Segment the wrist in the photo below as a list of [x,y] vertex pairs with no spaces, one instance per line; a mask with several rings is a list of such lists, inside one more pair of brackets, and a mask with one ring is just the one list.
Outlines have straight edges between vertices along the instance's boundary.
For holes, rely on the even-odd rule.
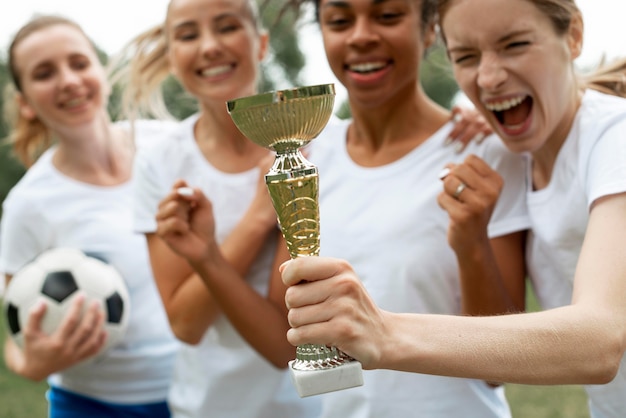
[[211,275],[215,272],[219,272],[227,262],[223,255],[219,246],[216,242],[212,240],[207,245],[202,257],[198,257],[197,259],[189,259],[189,263],[194,270],[205,275]]
[[33,369],[26,360],[22,352],[20,350],[19,355],[15,356],[10,362],[7,362],[7,367],[14,373],[24,378],[32,381],[37,382],[44,380],[48,375],[47,373],[42,373],[39,371]]

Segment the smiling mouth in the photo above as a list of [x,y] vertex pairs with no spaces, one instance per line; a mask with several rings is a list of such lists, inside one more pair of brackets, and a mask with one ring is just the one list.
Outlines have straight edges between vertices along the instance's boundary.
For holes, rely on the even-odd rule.
[[75,98],[65,101],[65,102],[61,104],[61,107],[65,109],[70,109],[78,107],[82,105],[87,102],[87,97],[81,97]]
[[354,72],[360,74],[369,74],[380,70],[386,67],[388,63],[383,61],[377,61],[375,62],[371,62],[356,64],[352,64],[346,66],[349,71]]
[[200,75],[204,77],[213,77],[221,75],[226,73],[230,71],[234,67],[231,65],[221,65],[223,66],[219,66],[205,69],[200,71]]
[[533,99],[529,96],[522,96],[512,99],[499,102],[494,102],[485,104],[485,107],[494,114],[494,116],[500,124],[506,127],[517,127],[523,124],[529,116],[533,105]]

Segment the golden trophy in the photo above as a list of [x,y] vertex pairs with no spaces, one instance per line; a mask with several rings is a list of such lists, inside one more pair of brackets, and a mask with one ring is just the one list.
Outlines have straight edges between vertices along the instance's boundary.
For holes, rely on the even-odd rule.
[[[239,130],[252,141],[276,152],[276,158],[265,178],[281,229],[292,258],[319,255],[320,246],[318,192],[318,168],[306,159],[299,150],[320,134],[332,116],[335,94],[334,84],[326,84],[271,92],[237,99],[227,102],[228,111]],[[361,364],[334,347],[311,344],[296,347],[296,359],[289,362],[292,379],[300,396],[304,397],[363,385]]]

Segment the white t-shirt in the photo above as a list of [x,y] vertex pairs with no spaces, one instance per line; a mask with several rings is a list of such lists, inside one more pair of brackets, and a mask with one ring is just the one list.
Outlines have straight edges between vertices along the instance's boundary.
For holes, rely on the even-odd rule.
[[[443,314],[460,314],[460,285],[456,257],[447,240],[448,214],[436,203],[443,186],[438,176],[447,162],[462,162],[470,152],[483,158],[505,178],[505,186],[489,227],[489,236],[495,237],[526,229],[529,225],[524,198],[525,182],[523,158],[507,151],[498,138],[489,138],[480,146],[470,145],[464,153],[457,155],[444,142],[453,125],[447,124],[425,142],[397,161],[380,167],[368,168],[359,166],[352,161],[346,150],[346,133],[349,122],[332,120],[319,137],[310,143],[308,153],[310,161],[318,166],[320,186],[320,255],[346,259],[352,264],[374,301],[383,309],[396,312]],[[483,381],[382,370],[364,371],[364,386],[322,395],[324,417],[340,418],[417,417],[442,418],[457,417],[470,418],[509,417],[510,412],[501,387],[494,389]]]
[[[175,353],[179,345],[170,330],[168,321],[151,273],[145,237],[134,232],[132,209],[133,195],[131,182],[111,187],[96,186],[78,181],[62,174],[52,164],[55,147],[43,154],[11,191],[4,202],[1,229],[0,271],[12,275],[43,251],[56,247],[73,247],[101,257],[116,268],[125,279],[130,294],[131,312],[128,329],[122,340],[97,361],[50,376],[49,381],[51,385],[103,401],[124,404],[134,404],[160,402],[166,399]],[[136,127],[136,143],[138,148],[166,128],[166,123],[138,121]]]
[[[532,191],[530,176],[527,200],[532,224],[528,242],[527,261],[530,276],[542,307],[546,309],[567,305],[571,303],[575,271],[588,223],[590,207],[594,201],[601,197],[626,191],[626,100],[604,94],[589,89],[585,94],[571,130],[557,157],[549,184],[545,189]],[[590,401],[592,416],[596,418],[616,418],[626,416],[626,356],[622,361],[617,377],[610,384],[586,386]]]
[[[287,371],[277,369],[253,349],[238,333],[225,316],[220,316],[208,330],[199,344],[194,346],[183,345],[177,359],[169,401],[174,416],[204,418],[208,416],[245,418],[314,417],[319,413],[318,401],[313,398],[303,400],[299,398],[295,389],[290,383]],[[171,189],[176,179],[185,179],[191,186],[201,188],[212,203],[216,225],[216,237],[220,243],[227,237],[243,216],[255,195],[260,172],[258,168],[235,174],[222,172],[209,164],[196,144],[193,129],[198,115],[181,122],[175,135],[161,139],[151,147],[138,155],[136,165],[135,184],[135,229],[148,234],[156,230],[155,214],[159,203]],[[275,240],[269,239],[247,275],[246,280],[259,294],[266,294],[274,256]],[[259,326],[263,327],[263,318],[259,318]]]

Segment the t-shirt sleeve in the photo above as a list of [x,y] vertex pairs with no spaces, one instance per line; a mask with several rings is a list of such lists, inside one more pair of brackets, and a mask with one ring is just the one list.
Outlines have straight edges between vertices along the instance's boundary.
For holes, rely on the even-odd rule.
[[581,157],[586,161],[587,167],[583,167],[581,171],[587,172],[585,188],[589,207],[596,200],[601,197],[626,191],[626,118],[620,118],[612,123],[600,133],[589,152],[582,152]]
[[488,234],[490,238],[501,236],[530,228],[530,219],[528,213],[526,201],[526,161],[524,156],[509,151],[498,137],[493,136],[486,139],[479,147],[484,147],[484,153],[483,157],[488,164],[502,176],[504,182],[502,190],[495,207],[488,228]]
[[42,252],[52,246],[53,232],[50,227],[50,223],[44,219],[44,212],[38,210],[38,205],[29,199],[27,194],[10,194],[3,204],[3,212],[0,224],[0,271],[4,274],[13,275],[25,265]]
[[158,168],[157,162],[155,161],[157,154],[152,152],[150,148],[141,148],[137,150],[133,167],[133,228],[136,232],[145,233],[151,233],[156,231],[157,226],[155,217],[157,212],[160,201],[164,198],[168,191],[170,185],[165,185],[163,178],[163,170]]

